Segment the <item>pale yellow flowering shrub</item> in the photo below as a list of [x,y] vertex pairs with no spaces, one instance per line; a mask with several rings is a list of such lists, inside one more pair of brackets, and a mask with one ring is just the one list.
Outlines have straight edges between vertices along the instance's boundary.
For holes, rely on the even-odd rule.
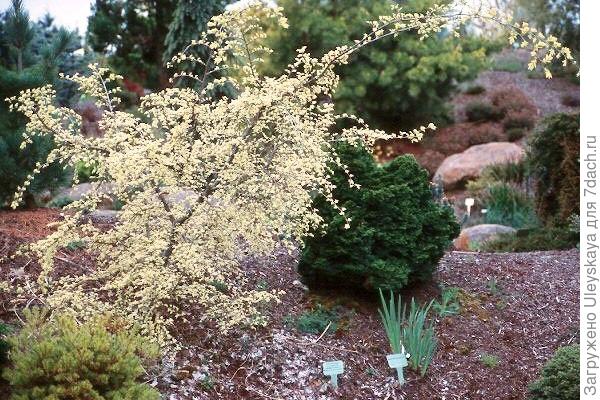
[[[242,325],[264,324],[261,306],[277,299],[278,293],[249,289],[239,262],[246,252],[269,254],[279,242],[290,249],[323,221],[311,204],[314,195],[321,192],[335,206],[330,180],[331,164],[341,164],[333,146],[338,140],[370,147],[376,139],[398,137],[419,140],[427,129],[436,129],[433,124],[410,131],[391,134],[369,128],[359,117],[335,114],[331,99],[339,79],[334,67],[348,62],[350,55],[370,43],[405,30],[415,30],[424,38],[446,29],[454,32],[471,18],[497,19],[513,29],[513,38],[521,36],[533,44],[532,63],[558,59],[570,63],[570,53],[551,38],[545,38],[524,25],[512,26],[505,17],[486,10],[468,10],[460,4],[433,7],[426,13],[403,13],[401,9],[368,24],[370,30],[352,45],[337,47],[318,59],[299,49],[295,61],[277,78],[260,76],[256,67],[269,50],[262,45],[263,34],[258,14],[286,24],[280,10],[256,3],[245,9],[233,10],[211,20],[208,31],[189,46],[206,46],[210,51],[209,59],[196,59],[185,50],[168,64],[175,69],[180,63],[200,63],[206,67],[203,77],[177,71],[173,79],[193,82],[193,88],[171,88],[143,97],[140,109],[143,118],[117,110],[118,77],[106,69],[91,65],[91,76],[64,76],[105,110],[100,123],[103,137],[85,137],[80,134],[81,118],[72,109],[56,106],[54,90],[49,86],[24,91],[16,98],[10,99],[12,109],[28,117],[24,146],[35,136],[52,135],[56,144],[46,164],[37,165],[36,172],[55,160],[68,165],[94,161],[98,166],[98,179],[91,194],[70,206],[56,232],[25,249],[39,258],[43,271],[36,286],[49,308],[70,312],[83,319],[102,312],[112,312],[142,327],[147,335],[162,345],[175,345],[171,327],[176,323],[187,321],[192,314],[201,321],[215,321],[223,331]],[[74,240],[84,240],[97,257],[96,269],[72,276],[58,278],[53,273],[56,251]],[[106,232],[86,221],[85,213],[96,208],[103,195],[98,186],[110,181],[118,198],[125,204],[117,224]],[[232,85],[238,93],[235,98],[213,99],[210,94],[217,85]],[[332,128],[340,118],[354,124],[340,132]],[[28,177],[12,203],[15,207],[32,177]],[[225,78],[211,79],[216,72]],[[352,185],[352,173],[345,168]]]

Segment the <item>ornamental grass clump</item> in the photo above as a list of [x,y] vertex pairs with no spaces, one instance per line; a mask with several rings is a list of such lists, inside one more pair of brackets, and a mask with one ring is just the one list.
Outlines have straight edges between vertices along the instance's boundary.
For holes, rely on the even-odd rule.
[[487,210],[484,217],[485,223],[492,224],[499,224],[509,226],[516,228],[531,228],[539,225],[539,221],[536,215],[533,200],[524,192],[520,188],[503,182],[492,185],[485,191],[481,197],[482,207]]
[[[455,4],[436,5],[421,13],[406,13],[394,6],[390,14],[369,22],[364,35],[315,59],[302,47],[284,73],[276,77],[262,76],[257,67],[270,50],[264,46],[263,17],[285,26],[280,9],[253,2],[249,7],[233,9],[210,20],[207,31],[169,62],[178,85],[143,97],[138,115],[119,110],[119,77],[102,67],[90,65],[90,76],[62,76],[78,85],[81,92],[103,111],[97,125],[104,136],[82,136],[82,117],[73,110],[57,105],[55,90],[50,85],[27,90],[9,100],[11,109],[24,115],[28,122],[22,147],[26,148],[39,137],[51,137],[55,144],[46,161],[38,163],[18,191],[12,205],[16,208],[35,175],[56,161],[74,168],[79,163],[97,166],[91,192],[69,205],[55,232],[24,249],[41,261],[41,274],[33,291],[54,311],[66,311],[84,320],[107,311],[141,327],[143,334],[164,346],[178,345],[172,328],[183,323],[212,323],[225,333],[234,327],[265,324],[264,305],[277,299],[277,291],[258,290],[247,283],[240,261],[246,252],[270,254],[277,244],[292,248],[321,224],[322,218],[312,204],[315,194],[323,195],[344,219],[348,217],[333,195],[332,165],[347,172],[349,185],[358,187],[333,146],[340,142],[370,148],[377,139],[405,138],[418,141],[428,128],[390,134],[369,128],[360,117],[335,113],[331,101],[339,80],[334,68],[349,62],[351,55],[368,44],[410,29],[421,38],[436,37],[443,29],[458,36],[461,25],[474,18],[503,21],[513,27],[509,39],[524,38],[533,49],[531,65],[556,60],[571,62],[571,53],[552,37],[542,36],[525,24],[518,24],[492,10],[470,9],[468,5],[459,14]],[[96,255],[96,268],[71,276],[55,274],[54,256],[68,243],[83,239]],[[104,196],[100,188],[110,182],[114,195],[124,205],[117,224],[106,230],[93,226],[84,214],[96,209]],[[210,96],[226,85],[237,94],[231,98]],[[202,74],[177,69],[181,65],[201,66]],[[192,50],[199,47],[208,49],[205,59]],[[212,282],[222,282],[229,290],[220,291]],[[186,201],[173,201],[184,194]]]
[[392,351],[395,354],[405,351],[409,354],[408,363],[410,368],[424,376],[431,363],[437,347],[437,340],[433,326],[427,319],[429,311],[432,307],[433,301],[423,306],[417,304],[413,297],[407,314],[407,309],[406,304],[402,304],[401,297],[395,302],[393,293],[390,292],[390,300],[386,302],[381,289],[379,293],[382,307],[379,311]]

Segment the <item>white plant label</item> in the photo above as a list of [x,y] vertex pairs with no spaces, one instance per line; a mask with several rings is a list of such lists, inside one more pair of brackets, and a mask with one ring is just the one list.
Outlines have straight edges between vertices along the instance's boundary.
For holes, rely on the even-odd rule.
[[404,385],[405,381],[403,373],[403,368],[408,365],[407,357],[407,353],[399,353],[397,354],[391,354],[387,356],[388,365],[392,368],[397,369],[398,380],[400,385]]
[[344,366],[343,361],[329,361],[323,362],[323,374],[331,377],[330,382],[333,387],[336,388],[338,387],[338,380],[337,382],[338,375],[344,373]]

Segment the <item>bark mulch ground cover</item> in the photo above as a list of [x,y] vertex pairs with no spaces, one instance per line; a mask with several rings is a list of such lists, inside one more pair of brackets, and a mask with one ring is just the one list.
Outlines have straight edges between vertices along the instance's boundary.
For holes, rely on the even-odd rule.
[[[526,399],[527,384],[535,380],[542,365],[559,346],[578,341],[578,277],[579,253],[576,249],[567,251],[496,254],[449,251],[441,262],[433,282],[415,287],[403,294],[404,301],[415,295],[421,302],[439,294],[439,285],[459,288],[460,314],[436,320],[439,347],[429,371],[424,377],[406,369],[407,383],[401,387],[396,384],[394,371],[388,368],[385,356],[390,350],[377,313],[378,302],[348,294],[314,293],[305,289],[295,271],[295,258],[282,251],[269,258],[248,258],[243,265],[252,283],[266,288],[285,291],[280,302],[266,311],[270,319],[265,328],[220,334],[210,326],[178,325],[175,332],[187,346],[171,362],[165,362],[164,372],[152,382],[170,399],[307,399]],[[0,256],[10,255],[18,244],[29,242],[50,232],[53,227],[47,225],[61,218],[57,210],[0,212]],[[337,331],[321,335],[300,333],[294,324],[298,316],[317,305],[336,306],[340,315]],[[13,282],[36,272],[36,263],[25,259],[4,260],[0,260],[0,280]],[[343,359],[347,371],[339,377],[340,387],[337,392],[328,387],[321,371],[321,361]],[[15,322],[14,311],[14,300],[0,294],[0,319]],[[72,263],[90,267],[93,259],[78,251],[65,253],[65,268]],[[496,365],[485,365],[481,359],[486,355],[496,359]]]

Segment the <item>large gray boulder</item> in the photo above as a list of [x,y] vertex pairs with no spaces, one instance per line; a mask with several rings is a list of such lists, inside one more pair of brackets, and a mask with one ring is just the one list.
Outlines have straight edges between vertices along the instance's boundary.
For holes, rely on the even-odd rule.
[[119,219],[121,212],[114,210],[95,210],[83,216],[83,219],[85,222],[90,221],[93,223],[106,224],[115,224]]
[[165,201],[171,209],[178,206],[182,207],[185,212],[189,211],[194,205],[197,201],[199,196],[196,192],[190,189],[184,188],[179,189],[179,190],[164,196]]
[[481,244],[494,239],[503,234],[516,234],[516,229],[508,226],[493,224],[480,224],[462,230],[458,238],[454,239],[454,246],[456,249],[465,251],[474,250]]
[[524,150],[519,146],[513,143],[505,142],[494,142],[485,144],[473,146],[461,153],[451,155],[444,160],[435,173],[434,180],[442,180],[445,189],[453,189],[465,184],[469,180],[475,179],[480,176],[484,168],[491,165],[512,162],[518,162],[522,160],[524,156]]
[[[92,191],[92,183],[81,183],[61,190],[56,194],[51,202],[51,204],[65,205],[80,200],[85,196]],[[110,210],[115,208],[115,197],[113,196],[114,190],[114,184],[110,182],[104,182],[99,185],[97,192],[107,195],[98,207],[100,209]]]

